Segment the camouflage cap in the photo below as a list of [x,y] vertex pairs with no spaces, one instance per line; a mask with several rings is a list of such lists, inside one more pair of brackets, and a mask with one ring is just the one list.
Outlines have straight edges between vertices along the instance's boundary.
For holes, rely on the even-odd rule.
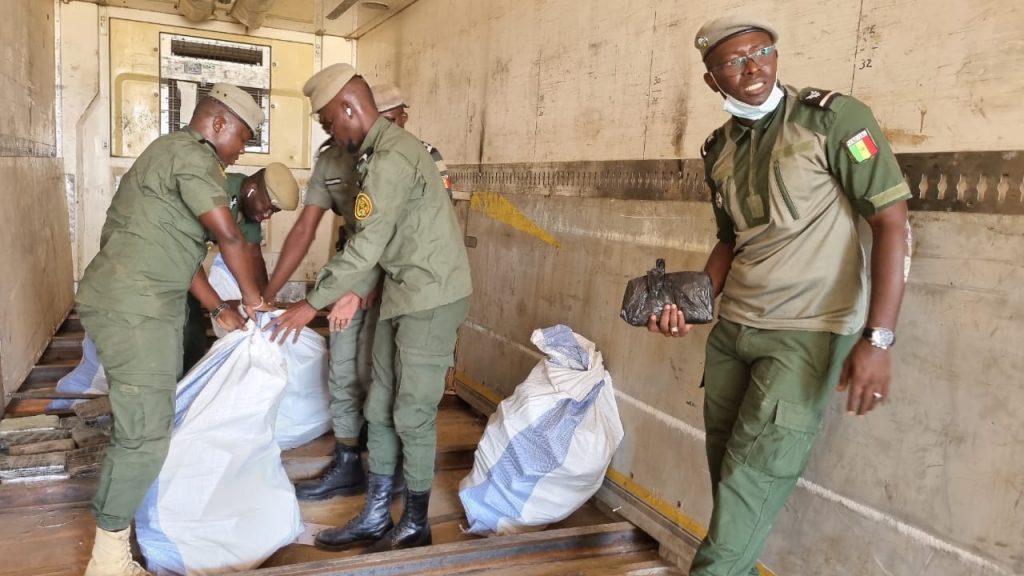
[[350,80],[359,75],[353,66],[343,63],[331,65],[321,70],[308,79],[303,87],[303,93],[309,98],[312,110],[317,112],[333,99]]
[[268,165],[264,170],[264,185],[273,205],[281,210],[293,210],[297,207],[299,198],[299,187],[292,173],[284,164],[276,162]]
[[371,88],[378,112],[384,112],[401,106],[407,108],[410,107],[405,101],[398,87],[393,84],[387,83],[375,85]]
[[778,34],[772,25],[761,20],[740,15],[734,15],[716,18],[705,23],[696,34],[694,45],[700,52],[703,60],[717,46],[724,41],[736,35],[752,31],[764,31],[771,36],[773,43],[778,41]]
[[250,94],[235,85],[224,83],[217,83],[211,89],[208,96],[217,100],[228,108],[254,132],[265,120],[264,112]]

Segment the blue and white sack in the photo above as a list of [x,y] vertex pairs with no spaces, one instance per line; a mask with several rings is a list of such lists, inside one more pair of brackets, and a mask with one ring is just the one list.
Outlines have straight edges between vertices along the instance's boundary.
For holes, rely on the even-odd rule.
[[594,344],[563,325],[533,331],[531,341],[548,357],[537,364],[525,381],[519,385],[511,396],[502,401],[490,419],[476,452],[473,470],[460,484],[459,496],[465,509],[469,525],[466,532],[479,535],[503,535],[542,529],[548,524],[564,519],[586,502],[601,486],[607,468],[623,436],[611,379]]
[[[63,393],[88,394],[108,394],[108,385],[104,370],[99,361],[94,342],[86,334],[82,344],[83,354],[79,365],[59,380],[56,386],[56,392]],[[47,411],[67,410],[83,400],[55,399],[48,404]]]
[[[331,430],[332,424],[329,408],[330,400],[328,385],[329,354],[325,339],[313,330],[305,327],[300,333],[298,342],[293,344],[290,337],[284,345],[284,350],[288,372],[288,387],[279,407],[276,429],[277,441],[282,450],[290,449],[306,444]],[[208,276],[209,282],[222,300],[241,300],[241,293],[237,282],[219,253],[212,262]],[[212,326],[218,338],[223,337],[227,334],[215,320]]]
[[[282,349],[250,321],[247,331],[235,331],[217,341],[195,368],[178,384],[169,452],[157,480],[150,488],[136,516],[137,536],[149,570],[156,575],[213,575],[254,569],[280,548],[292,542],[304,531],[299,505],[280,458],[280,451],[274,435],[276,413],[288,380]],[[261,325],[270,319],[270,314],[259,314]]]

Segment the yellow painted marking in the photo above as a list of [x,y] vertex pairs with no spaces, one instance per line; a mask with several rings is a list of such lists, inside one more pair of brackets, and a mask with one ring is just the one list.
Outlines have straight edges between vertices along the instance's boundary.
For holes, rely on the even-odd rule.
[[556,248],[561,247],[555,238],[524,214],[502,194],[495,192],[476,192],[472,196],[470,205],[471,209],[481,212],[500,222],[508,225],[520,231],[536,238]]
[[[685,531],[701,539],[706,535],[707,529],[697,521],[684,514],[675,506],[661,499],[648,489],[614,468],[608,467],[606,478],[647,505]],[[496,406],[503,398],[499,392],[483,385],[459,370],[455,376],[464,385]],[[776,574],[759,563],[757,566],[760,576],[776,576]]]

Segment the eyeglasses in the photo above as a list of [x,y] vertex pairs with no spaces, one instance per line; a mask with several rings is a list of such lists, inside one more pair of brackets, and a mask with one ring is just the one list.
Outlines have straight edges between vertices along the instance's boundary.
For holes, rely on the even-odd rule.
[[719,71],[722,76],[729,77],[737,76],[743,73],[747,66],[747,63],[751,61],[759,68],[763,67],[763,62],[772,56],[776,54],[776,46],[770,45],[759,49],[745,56],[735,58],[725,62],[709,68],[709,71]]

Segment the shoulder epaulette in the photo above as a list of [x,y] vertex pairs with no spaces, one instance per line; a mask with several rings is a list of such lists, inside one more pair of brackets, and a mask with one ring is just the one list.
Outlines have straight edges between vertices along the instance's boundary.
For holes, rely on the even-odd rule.
[[813,88],[805,88],[798,93],[798,99],[803,103],[810,106],[830,110],[837,98],[842,96],[839,92]]
[[319,152],[326,148],[331,146],[335,144],[334,143],[333,138],[328,138],[318,147],[317,151]]
[[700,154],[702,158],[706,158],[708,154],[715,144],[718,138],[719,129],[715,129],[707,138],[701,147]]

